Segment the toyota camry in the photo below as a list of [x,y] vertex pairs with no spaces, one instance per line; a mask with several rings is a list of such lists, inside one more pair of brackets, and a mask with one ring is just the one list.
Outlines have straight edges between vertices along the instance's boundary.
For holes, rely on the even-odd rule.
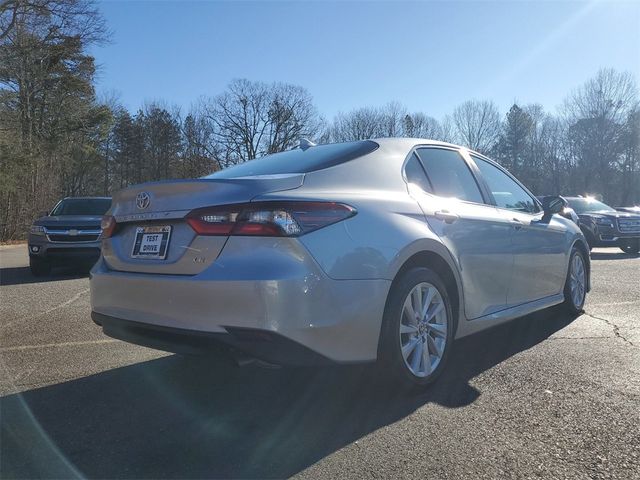
[[199,179],[166,181],[133,186],[117,193],[102,226],[102,254],[91,275],[92,317],[107,335],[133,343],[173,352],[202,353],[223,349],[275,364],[294,365],[377,362],[384,375],[412,387],[430,384],[443,370],[455,339],[560,303],[573,313],[581,312],[590,283],[589,248],[578,225],[558,214],[568,205],[562,197],[552,196],[538,200],[505,169],[484,156],[461,147],[435,141],[402,138],[319,145],[304,140],[298,148],[252,160]]

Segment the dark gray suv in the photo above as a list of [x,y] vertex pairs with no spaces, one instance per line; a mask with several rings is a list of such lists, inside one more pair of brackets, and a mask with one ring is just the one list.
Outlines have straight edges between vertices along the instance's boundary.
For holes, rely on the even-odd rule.
[[48,275],[53,265],[69,265],[69,263],[80,263],[93,264],[99,258],[100,250],[101,218],[111,207],[111,197],[68,197],[58,202],[51,212],[36,220],[31,227],[28,242],[31,272],[36,276]]

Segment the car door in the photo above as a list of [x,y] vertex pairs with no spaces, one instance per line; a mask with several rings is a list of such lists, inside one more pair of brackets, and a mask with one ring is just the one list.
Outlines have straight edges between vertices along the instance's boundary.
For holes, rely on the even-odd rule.
[[484,196],[467,162],[456,149],[430,146],[416,148],[405,164],[405,170],[411,194],[418,202],[432,231],[436,233],[452,254],[459,267],[464,291],[464,311],[468,319],[478,318],[506,308],[507,293],[512,267],[511,241],[512,225],[494,206],[486,204]]
[[476,155],[470,155],[477,166],[498,210],[513,226],[512,244],[514,261],[512,278],[507,297],[507,306],[514,306],[560,293],[563,288],[566,272],[567,228],[563,221],[556,219],[545,219],[538,203],[530,193],[505,170],[489,160]]

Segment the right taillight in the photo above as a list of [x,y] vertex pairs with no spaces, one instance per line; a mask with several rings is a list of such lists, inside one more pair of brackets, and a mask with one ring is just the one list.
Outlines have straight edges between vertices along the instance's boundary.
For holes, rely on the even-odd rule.
[[101,238],[110,238],[115,230],[117,225],[114,217],[110,215],[103,215],[101,222]]
[[356,214],[356,209],[347,205],[334,202],[302,202],[262,202],[201,208],[193,211],[187,215],[186,220],[196,233],[200,235],[209,235],[268,236],[299,236],[348,218]]

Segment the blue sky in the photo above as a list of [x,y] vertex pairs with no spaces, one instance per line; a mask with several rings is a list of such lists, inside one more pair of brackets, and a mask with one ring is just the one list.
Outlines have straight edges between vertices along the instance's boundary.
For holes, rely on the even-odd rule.
[[160,99],[185,111],[199,96],[219,94],[233,78],[294,83],[308,88],[320,112],[330,120],[336,113],[367,105],[381,105],[392,100],[400,101],[412,111],[423,111],[440,119],[462,101],[473,98],[494,100],[504,112],[515,100],[523,103],[538,102],[553,112],[565,96],[604,66],[632,72],[640,84],[640,2],[589,2],[492,2],[486,1],[396,2],[271,2],[220,1],[214,2],[107,1],[98,3],[113,33],[111,44],[91,49],[99,66],[98,93],[116,92],[122,104],[134,111],[146,101]]

